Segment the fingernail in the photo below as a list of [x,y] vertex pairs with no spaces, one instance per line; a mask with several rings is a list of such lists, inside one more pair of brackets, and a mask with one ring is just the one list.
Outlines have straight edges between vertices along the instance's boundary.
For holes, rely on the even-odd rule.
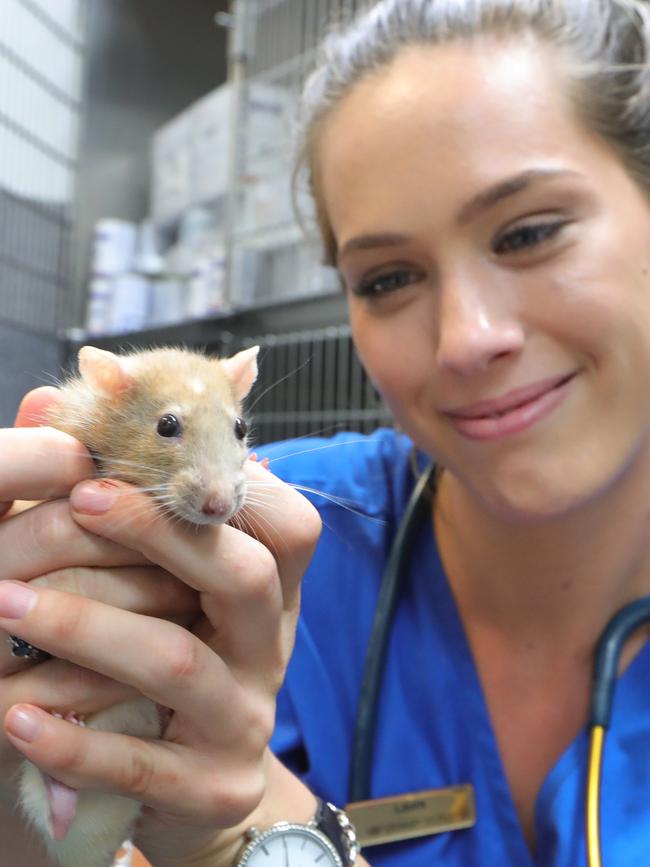
[[5,724],[8,733],[15,737],[27,742],[31,742],[37,739],[40,735],[43,729],[43,721],[41,716],[38,712],[31,709],[13,708],[6,717]]
[[112,483],[108,481],[82,483],[76,486],[71,493],[70,500],[73,510],[84,514],[95,515],[102,514],[109,510],[118,496],[118,488]]
[[0,617],[15,619],[21,618],[28,614],[35,604],[38,598],[37,594],[33,590],[21,583],[6,580],[0,582]]

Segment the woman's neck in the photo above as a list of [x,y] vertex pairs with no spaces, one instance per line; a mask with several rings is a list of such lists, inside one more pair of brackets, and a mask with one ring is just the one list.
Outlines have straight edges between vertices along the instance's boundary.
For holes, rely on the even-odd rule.
[[613,613],[628,601],[650,593],[650,456],[647,468],[636,465],[598,497],[573,512],[543,523],[520,525],[507,522],[489,512],[449,472],[442,475],[434,520],[440,553],[462,615],[510,637],[514,642],[536,640],[561,647],[591,646]]

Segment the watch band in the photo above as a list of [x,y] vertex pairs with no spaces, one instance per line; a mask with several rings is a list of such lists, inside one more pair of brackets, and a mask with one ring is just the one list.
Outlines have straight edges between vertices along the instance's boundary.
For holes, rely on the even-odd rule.
[[360,847],[357,841],[356,832],[354,827],[345,813],[330,803],[317,798],[317,809],[312,821],[316,828],[325,834],[337,851],[345,867],[354,867]]

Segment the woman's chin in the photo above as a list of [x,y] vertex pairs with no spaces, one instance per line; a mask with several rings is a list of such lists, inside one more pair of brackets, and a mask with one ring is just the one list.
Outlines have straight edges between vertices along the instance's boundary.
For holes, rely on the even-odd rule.
[[511,474],[501,474],[497,472],[481,480],[477,486],[470,484],[478,498],[494,517],[505,522],[520,525],[546,524],[560,521],[594,500],[594,490],[588,485],[580,485],[577,478],[565,475],[561,478],[541,473]]
[[551,499],[542,496],[536,497],[528,492],[522,496],[512,495],[508,492],[490,500],[489,507],[494,516],[505,522],[521,526],[532,526],[560,522],[579,507],[579,501],[573,498],[561,498],[555,497]]

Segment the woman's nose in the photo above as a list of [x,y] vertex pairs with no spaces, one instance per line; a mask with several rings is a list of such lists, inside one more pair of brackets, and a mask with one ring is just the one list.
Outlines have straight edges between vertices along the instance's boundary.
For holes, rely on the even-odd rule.
[[520,352],[524,344],[524,331],[521,323],[510,311],[510,306],[501,294],[484,291],[473,291],[465,287],[462,291],[442,290],[439,312],[437,358],[439,368],[463,375],[468,375],[486,370],[495,361]]

